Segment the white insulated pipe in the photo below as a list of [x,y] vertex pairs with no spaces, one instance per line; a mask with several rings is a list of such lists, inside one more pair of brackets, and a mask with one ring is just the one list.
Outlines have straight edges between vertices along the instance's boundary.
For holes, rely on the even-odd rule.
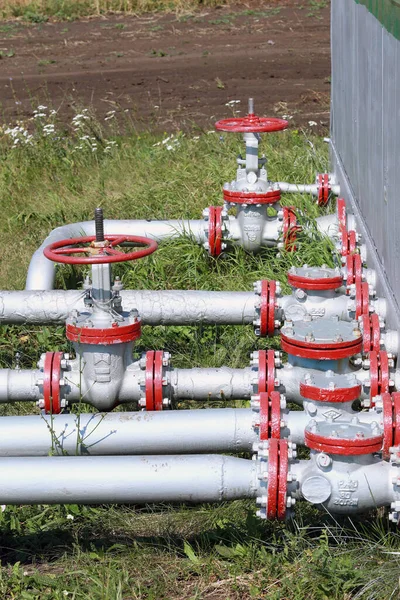
[[[104,220],[104,231],[105,235],[120,234],[143,236],[159,241],[185,236],[192,236],[200,245],[205,241],[204,220],[167,220],[163,221],[151,220]],[[53,290],[55,277],[55,264],[44,256],[43,251],[45,247],[54,242],[64,239],[95,235],[95,225],[93,221],[80,222],[61,226],[53,230],[33,255],[29,266],[26,283],[26,290]]]
[[74,455],[123,455],[168,454],[230,453],[251,451],[253,443],[259,438],[251,424],[255,413],[249,409],[224,409],[186,410],[154,412],[127,412],[97,413],[46,415],[8,416],[0,418],[0,456],[23,456]]
[[[279,188],[281,192],[288,193],[308,193],[314,196],[317,196],[319,191],[319,185],[315,184],[296,184],[285,182],[276,182],[276,184]],[[338,196],[340,193],[340,185],[334,183],[331,187],[331,191],[334,195]]]
[[[227,292],[176,290],[122,290],[121,295],[124,311],[137,309],[144,325],[189,325],[200,322],[207,324],[252,324],[256,316],[256,304],[260,297],[253,292]],[[24,290],[22,291],[0,291],[0,323],[17,324],[28,323],[33,324],[64,323],[72,310],[76,309],[80,312],[87,310],[84,305],[85,290],[66,290],[33,291]]]
[[167,456],[69,457],[16,457],[0,459],[0,504],[70,504],[135,503],[139,504],[165,502],[219,502],[236,499],[257,497],[258,485],[256,473],[257,466],[255,461],[233,457],[209,454],[205,455]]

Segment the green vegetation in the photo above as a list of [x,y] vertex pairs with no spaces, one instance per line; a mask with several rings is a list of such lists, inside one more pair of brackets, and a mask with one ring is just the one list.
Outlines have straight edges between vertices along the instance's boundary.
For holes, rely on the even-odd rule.
[[[287,525],[258,521],[253,501],[238,501],[230,504],[199,506],[98,507],[70,506],[7,507],[0,514],[0,597],[5,600],[206,600],[291,599],[304,600],[387,599],[399,596],[400,535],[390,529],[385,516],[370,514],[355,522],[348,519],[336,520],[303,504],[296,507],[295,520]],[[1,289],[22,288],[30,256],[51,229],[63,223],[91,219],[95,206],[102,205],[107,218],[199,218],[204,207],[221,201],[221,184],[232,177],[236,152],[243,150],[240,136],[198,131],[161,136],[135,130],[135,123],[111,110],[103,127],[84,109],[68,127],[59,124],[56,113],[40,105],[32,121],[3,128],[0,137],[0,195],[2,255],[0,278]],[[301,238],[298,253],[267,251],[251,257],[239,249],[214,261],[205,257],[203,250],[187,239],[165,243],[155,254],[138,262],[116,267],[127,288],[250,289],[254,279],[275,277],[285,283],[289,265],[332,263],[331,244],[311,231],[309,239]],[[146,327],[136,350],[163,348],[172,352],[174,366],[219,365],[246,366],[250,350],[272,343],[257,340],[249,327]],[[296,130],[263,137],[272,179],[310,182],[316,173],[327,168],[327,149],[322,140]],[[62,328],[8,327],[0,329],[0,368],[15,364],[16,351],[22,367],[32,368],[42,351],[68,348]],[[82,279],[82,271],[64,266],[58,270],[58,286],[77,286]],[[297,206],[311,219],[321,213],[308,196],[297,195],[284,200]],[[1,414],[32,412],[32,405],[2,406]]]
[[138,13],[158,11],[184,12],[202,8],[212,7],[229,4],[229,0],[1,0],[0,5],[0,17],[6,18],[13,17],[20,17],[32,23],[40,23],[45,22],[50,18],[62,20],[72,20],[87,16],[106,13],[112,11],[127,13]]

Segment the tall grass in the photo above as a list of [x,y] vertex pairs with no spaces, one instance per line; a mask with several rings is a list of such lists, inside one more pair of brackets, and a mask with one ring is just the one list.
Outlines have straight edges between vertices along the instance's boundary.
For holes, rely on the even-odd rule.
[[[104,506],[8,506],[0,515],[0,598],[20,600],[186,600],[190,599],[231,600],[266,599],[317,600],[384,600],[399,597],[399,533],[391,530],[385,517],[366,515],[355,522],[348,519],[337,520],[300,503],[290,524],[266,523],[255,518],[253,501],[238,501],[223,505],[126,507]],[[85,110],[66,128],[48,108],[38,108],[31,122],[3,127],[0,139],[0,232],[2,253],[0,284],[3,289],[22,288],[30,255],[52,228],[65,222],[91,219],[95,206],[102,205],[107,218],[199,218],[205,206],[221,202],[221,185],[233,177],[236,154],[243,148],[239,136],[196,131],[162,136],[137,132],[133,123],[125,122],[121,131],[112,117],[102,126]],[[207,258],[202,249],[185,239],[163,244],[153,256],[117,268],[127,288],[250,289],[255,278],[274,277],[285,283],[287,268],[292,264],[332,263],[331,244],[317,235],[301,239],[298,254],[265,250],[255,257],[237,249],[215,261]],[[171,349],[175,366],[218,365],[242,366],[248,363],[248,352],[275,342],[257,341],[249,327],[146,327],[137,349]],[[308,182],[329,165],[325,143],[299,130],[266,136],[263,141],[271,179]],[[0,367],[13,365],[18,351],[21,366],[32,367],[43,350],[67,349],[63,328],[7,327],[0,330]],[[284,200],[299,207],[310,220],[321,213],[309,196],[295,195]],[[63,267],[58,270],[57,285],[76,286],[83,279],[83,271]],[[32,412],[32,405],[5,407],[2,412]]]
[[25,17],[28,21],[39,22],[51,16],[62,20],[67,19],[75,19],[80,17],[104,14],[108,12],[139,13],[159,11],[178,12],[186,12],[201,8],[229,4],[231,0],[0,0],[0,16],[4,18],[13,17]]

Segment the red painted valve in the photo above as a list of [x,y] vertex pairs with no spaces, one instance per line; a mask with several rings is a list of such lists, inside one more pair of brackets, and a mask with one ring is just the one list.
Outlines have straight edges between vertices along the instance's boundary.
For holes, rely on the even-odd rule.
[[260,117],[250,112],[247,116],[239,118],[230,118],[221,120],[215,123],[215,128],[217,131],[241,133],[258,133],[275,132],[285,130],[288,126],[288,121],[283,119],[275,118]]
[[330,197],[331,188],[329,180],[329,174],[318,174],[317,180],[318,188],[318,205],[324,207],[327,205]]
[[[96,241],[96,236],[86,236],[78,238],[65,239],[52,243],[43,250],[44,254],[49,260],[60,263],[67,264],[97,264],[114,263],[135,260],[151,254],[159,247],[155,241],[145,237],[126,235],[104,235],[104,241],[100,242]],[[115,247],[125,243],[139,245],[145,247],[138,250],[125,253],[121,250],[117,250]],[[80,256],[87,253],[88,256]],[[79,256],[73,256],[77,254],[81,255]]]

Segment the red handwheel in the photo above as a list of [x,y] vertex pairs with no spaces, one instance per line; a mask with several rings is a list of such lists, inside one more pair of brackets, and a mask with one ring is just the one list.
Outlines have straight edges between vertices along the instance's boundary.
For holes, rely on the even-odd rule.
[[[96,236],[86,236],[77,238],[65,239],[54,242],[44,249],[44,254],[50,261],[66,264],[97,264],[114,263],[135,260],[152,254],[158,247],[157,242],[148,238],[140,236],[123,235],[122,234],[104,235],[104,241],[100,242],[96,242]],[[125,243],[138,245],[143,247],[137,250],[126,252],[115,248],[118,246]],[[81,256],[73,256],[77,254]],[[82,256],[84,254],[89,256]]]
[[215,123],[215,128],[217,131],[241,133],[254,133],[275,132],[285,130],[288,126],[288,121],[278,118],[258,117],[257,115],[249,113],[247,116],[239,118],[230,118],[221,120]]

